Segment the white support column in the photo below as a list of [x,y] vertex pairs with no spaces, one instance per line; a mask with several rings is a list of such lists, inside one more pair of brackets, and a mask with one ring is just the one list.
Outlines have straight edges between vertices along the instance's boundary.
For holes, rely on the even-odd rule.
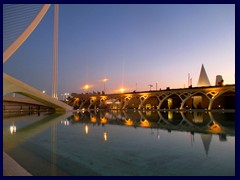
[[[172,95],[172,93],[167,94],[162,95],[163,97],[163,99],[159,101],[159,103],[158,107],[160,110],[163,103],[166,99]],[[159,99],[160,99],[160,98],[159,97]]]
[[52,97],[58,99],[57,92],[57,77],[58,61],[58,24],[59,10],[59,6],[60,5],[56,4],[54,6],[54,32],[53,36],[54,34],[53,43],[53,76],[52,93]]
[[[148,97],[149,96],[142,96],[139,98],[141,103],[140,104],[138,108],[138,109],[142,109],[141,108],[143,104],[146,100]],[[143,97],[143,101],[142,99]]]
[[124,100],[124,104],[122,109],[125,109],[129,102],[132,98],[132,96],[130,97],[125,97]]

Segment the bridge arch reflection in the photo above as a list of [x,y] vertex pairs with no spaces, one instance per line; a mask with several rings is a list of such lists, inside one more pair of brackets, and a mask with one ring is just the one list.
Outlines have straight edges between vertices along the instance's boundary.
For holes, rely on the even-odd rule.
[[233,113],[221,113],[221,116],[217,113],[202,111],[187,112],[183,111],[158,111],[146,110],[142,111],[138,110],[120,110],[122,111],[114,110],[110,111],[92,111],[76,112],[69,118],[70,122],[75,123],[83,123],[103,125],[104,124],[110,124],[131,126],[138,127],[144,127],[165,129],[177,131],[196,132],[200,133],[223,134],[235,135],[234,120],[233,116],[230,121],[226,122],[227,121],[223,119],[229,117],[229,114],[235,114]]

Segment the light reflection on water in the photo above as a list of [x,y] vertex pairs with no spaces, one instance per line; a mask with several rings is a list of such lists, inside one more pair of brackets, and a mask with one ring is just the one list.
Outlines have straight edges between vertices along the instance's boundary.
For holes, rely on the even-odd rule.
[[[63,114],[42,114],[40,116],[28,115],[30,116],[4,118],[4,150],[33,175],[168,175],[172,176],[189,175],[235,175],[235,113],[220,113],[196,112],[188,113],[184,112],[136,111],[127,111],[118,111],[78,112]],[[16,132],[11,134],[9,128],[13,122],[16,127]]]

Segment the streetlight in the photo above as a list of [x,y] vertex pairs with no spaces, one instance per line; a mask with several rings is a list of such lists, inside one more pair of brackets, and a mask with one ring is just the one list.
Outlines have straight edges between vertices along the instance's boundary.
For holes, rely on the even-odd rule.
[[156,82],[156,92],[158,90],[157,85],[158,87],[158,82]]
[[125,91],[124,87],[123,89],[122,87],[119,91],[122,93]]
[[148,85],[150,88],[150,92],[151,90],[151,88],[154,86],[150,84]]
[[105,87],[106,81],[109,81],[107,80],[109,79],[105,78],[102,80],[104,84],[104,93],[107,93],[105,91]]
[[88,92],[89,86],[87,83],[83,88],[84,89]]

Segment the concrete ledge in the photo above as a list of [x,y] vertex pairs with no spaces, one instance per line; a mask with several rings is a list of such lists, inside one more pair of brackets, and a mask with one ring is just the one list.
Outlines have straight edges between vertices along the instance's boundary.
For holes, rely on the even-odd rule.
[[13,159],[8,155],[4,152],[3,153],[3,176],[33,176],[22,167]]

